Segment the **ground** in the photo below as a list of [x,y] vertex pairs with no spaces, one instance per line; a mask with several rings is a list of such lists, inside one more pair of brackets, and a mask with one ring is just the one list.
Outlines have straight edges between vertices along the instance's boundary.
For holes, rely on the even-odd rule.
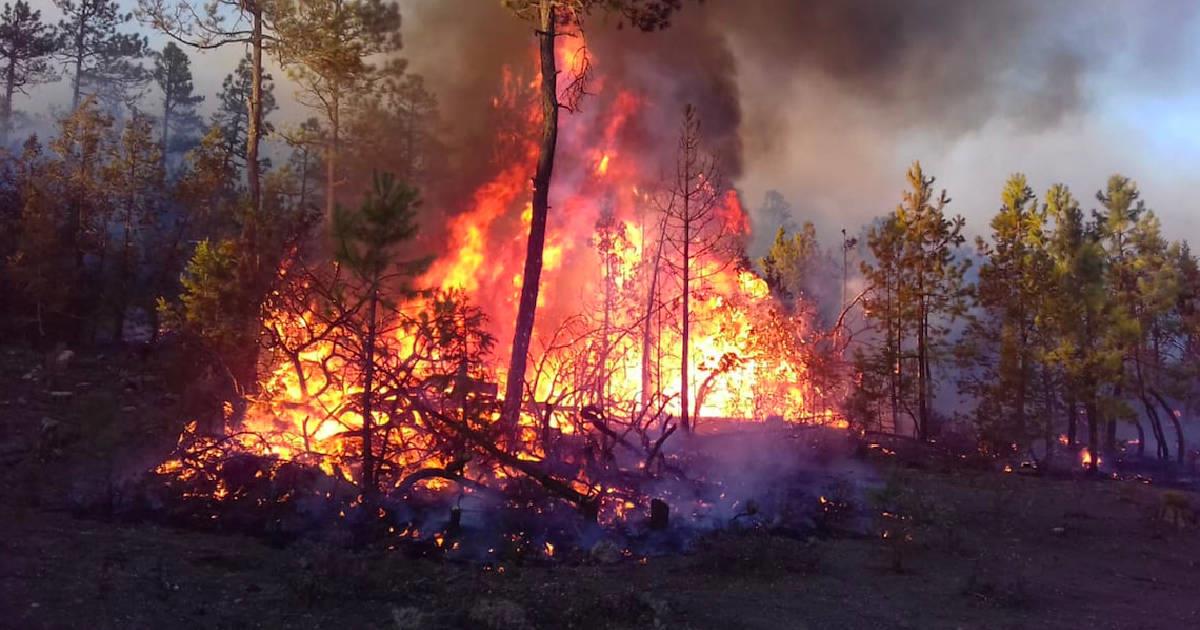
[[983,470],[914,468],[885,458],[870,462],[888,482],[885,490],[859,500],[881,506],[877,522],[862,536],[836,532],[806,538],[747,531],[712,534],[690,553],[611,559],[584,552],[560,554],[556,559],[483,564],[416,558],[406,553],[302,541],[279,547],[257,538],[199,532],[75,513],[80,496],[152,458],[179,423],[171,417],[177,398],[152,375],[157,368],[128,359],[90,357],[76,363],[53,395],[28,375],[30,354],[4,353],[0,386],[0,502],[0,628],[310,627],[381,628],[1028,628],[1200,628],[1200,532],[1194,524],[1162,518],[1165,505],[1200,506],[1197,494],[1130,481],[1037,477]]

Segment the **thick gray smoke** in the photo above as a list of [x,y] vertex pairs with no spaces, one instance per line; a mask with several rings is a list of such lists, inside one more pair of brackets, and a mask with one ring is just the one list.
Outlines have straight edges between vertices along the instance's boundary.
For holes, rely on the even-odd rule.
[[[1081,3],[1051,0],[912,0],[904,3],[885,0],[688,0],[667,31],[649,34],[622,29],[597,14],[588,22],[588,40],[609,79],[653,95],[643,126],[650,140],[671,138],[683,103],[698,105],[710,143],[721,154],[726,174],[738,181],[750,209],[757,206],[765,189],[780,188],[800,219],[813,219],[827,236],[840,226],[855,228],[894,205],[905,165],[916,157],[932,163],[934,173],[975,171],[946,157],[963,143],[996,133],[999,154],[1012,160],[988,156],[990,172],[978,174],[980,181],[942,181],[961,202],[963,188],[982,191],[964,196],[975,204],[996,198],[1003,179],[1011,170],[1039,171],[1036,145],[1019,150],[1011,146],[1012,137],[1063,143],[1055,134],[1070,133],[1077,144],[1097,145],[1089,118],[1097,95],[1118,81],[1122,90],[1149,92],[1168,90],[1187,65],[1192,22],[1200,5],[1185,1]],[[504,64],[527,62],[534,51],[531,26],[512,17],[498,2],[407,0],[406,54],[437,91],[459,142],[472,147],[488,135],[486,111]],[[1118,163],[1091,166],[1078,186],[1085,198],[1107,172],[1128,167]],[[1083,170],[1054,163],[1044,178],[1069,180]],[[975,224],[996,204],[960,210]]]

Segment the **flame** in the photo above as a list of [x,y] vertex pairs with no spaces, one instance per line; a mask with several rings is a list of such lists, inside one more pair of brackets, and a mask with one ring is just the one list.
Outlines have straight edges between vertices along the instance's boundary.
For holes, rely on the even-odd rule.
[[[550,215],[546,234],[530,378],[534,404],[553,400],[562,411],[551,413],[545,426],[563,436],[590,430],[575,411],[599,398],[626,403],[613,412],[631,412],[650,394],[661,396],[666,414],[679,415],[680,392],[687,386],[696,417],[762,421],[769,416],[847,429],[847,424],[812,383],[802,346],[808,322],[782,312],[763,278],[713,254],[693,261],[696,280],[693,286],[687,384],[681,383],[679,289],[671,276],[672,250],[661,245],[663,235],[652,199],[658,166],[647,159],[640,117],[649,105],[647,97],[625,90],[608,90],[602,75],[590,82],[587,110],[562,118]],[[495,109],[517,114],[518,127],[496,142],[503,149],[490,177],[468,196],[466,206],[446,222],[446,247],[415,284],[422,289],[456,291],[486,311],[496,346],[484,369],[469,375],[503,393],[532,215],[530,176],[537,164],[540,106],[535,96],[539,82],[506,67],[502,89],[491,102]],[[320,339],[323,323],[314,311],[294,312],[280,307],[264,323],[285,346],[304,348],[293,356],[277,352],[231,437],[244,450],[278,459],[314,465],[333,477],[356,480],[363,422],[351,403],[362,394],[361,381],[333,342],[289,343],[298,338]],[[396,478],[422,469],[449,467],[438,437],[418,411],[411,411],[405,423],[390,430],[382,449]],[[518,459],[537,462],[545,458],[542,420],[527,412],[520,417]],[[717,214],[735,239],[749,233],[749,219],[734,189],[722,192]],[[560,66],[567,75],[592,67],[582,36],[558,39]],[[413,357],[418,343],[408,326],[394,326],[395,334],[386,340],[388,356]],[[471,463],[463,474],[500,483],[515,473],[499,465],[485,470]],[[569,485],[581,494],[600,495],[604,490],[590,481],[577,479]],[[628,498],[614,497],[610,511],[621,517],[636,506]],[[422,481],[419,487],[436,493],[454,484],[436,477]],[[180,460],[170,460],[157,469],[164,474],[185,474]],[[657,279],[657,306],[647,318],[648,288]],[[400,309],[417,312],[427,307],[424,297]],[[193,423],[185,433],[199,443],[205,443]],[[376,427],[390,423],[385,412],[374,412]],[[652,321],[648,358],[643,330]],[[674,138],[659,147],[668,155],[675,148]],[[576,387],[589,379],[599,384],[591,388]]]

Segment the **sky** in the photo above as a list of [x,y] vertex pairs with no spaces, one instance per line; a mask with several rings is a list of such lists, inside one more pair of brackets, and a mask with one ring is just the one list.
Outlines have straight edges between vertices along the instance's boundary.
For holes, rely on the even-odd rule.
[[[1059,180],[1071,186],[1086,208],[1095,207],[1094,195],[1110,174],[1119,172],[1137,180],[1147,204],[1159,214],[1167,237],[1200,241],[1197,192],[1200,151],[1200,44],[1200,3],[1177,0],[1008,0],[917,0],[905,3],[876,0],[709,0],[701,5],[688,5],[667,33],[638,35],[633,50],[665,75],[675,74],[675,67],[720,52],[721,89],[728,90],[734,109],[727,125],[741,149],[736,185],[753,213],[768,190],[779,190],[791,205],[796,221],[812,220],[828,244],[842,227],[851,232],[896,207],[908,164],[918,159],[952,198],[951,211],[965,215],[971,235],[982,233],[997,206],[1005,177],[1023,171],[1038,194]],[[463,87],[488,62],[481,55],[506,56],[508,48],[526,46],[528,29],[505,14],[496,0],[401,0],[406,45],[403,54],[447,103],[471,93]],[[209,96],[207,111],[223,77],[233,69],[243,50],[232,47],[206,52],[190,50],[198,91]],[[16,105],[48,126],[53,110],[67,106],[69,91],[65,84],[34,87],[32,97],[18,97]],[[282,71],[274,69],[280,106],[275,121],[297,121],[304,112],[292,99]],[[51,21],[60,17],[50,0],[30,0]],[[160,49],[166,38],[135,25]],[[703,70],[681,74],[707,80]],[[132,11],[135,2],[122,0],[122,7]]]

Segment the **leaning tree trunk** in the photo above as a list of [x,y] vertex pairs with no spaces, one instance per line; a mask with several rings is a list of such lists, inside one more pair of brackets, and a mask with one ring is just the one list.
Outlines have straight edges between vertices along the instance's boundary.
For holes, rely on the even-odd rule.
[[665,241],[665,219],[660,232],[659,239],[652,265],[650,285],[647,294],[642,340],[641,374],[642,378],[641,395],[643,410],[648,410],[650,406],[651,391],[651,361],[653,316],[655,312],[655,303],[658,290],[657,288],[661,258]]
[[543,251],[549,206],[549,191],[552,178],[557,140],[559,106],[557,90],[557,71],[555,53],[555,21],[551,2],[541,2],[537,34],[541,67],[541,93],[543,124],[538,162],[533,183],[532,215],[511,356],[502,411],[502,423],[509,431],[516,427],[521,409],[524,390],[524,379],[534,326],[543,260]]
[[1176,455],[1177,461],[1181,466],[1185,461],[1186,443],[1182,426],[1179,417],[1166,400],[1156,389],[1152,388],[1148,391],[1158,402],[1166,414],[1171,420],[1176,433]]

